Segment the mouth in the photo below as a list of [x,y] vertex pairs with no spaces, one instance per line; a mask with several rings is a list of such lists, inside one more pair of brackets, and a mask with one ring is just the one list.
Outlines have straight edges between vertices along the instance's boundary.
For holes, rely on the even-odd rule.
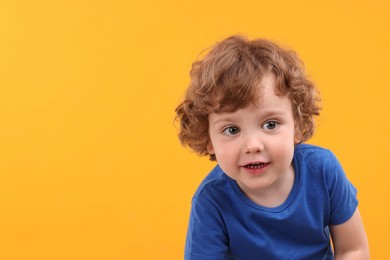
[[269,165],[271,163],[267,163],[257,162],[255,163],[251,163],[243,166],[246,168],[249,169],[260,169],[265,167]]

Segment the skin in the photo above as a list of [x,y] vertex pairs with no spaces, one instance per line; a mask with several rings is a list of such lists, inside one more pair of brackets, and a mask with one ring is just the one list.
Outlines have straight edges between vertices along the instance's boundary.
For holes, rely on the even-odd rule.
[[[275,87],[275,76],[270,73],[263,78],[262,85],[262,96],[258,103],[233,112],[225,113],[210,113],[209,118],[209,127],[210,143],[207,150],[211,154],[215,154],[218,163],[224,172],[236,182],[246,196],[256,203],[268,207],[275,207],[281,205],[287,198],[292,188],[294,180],[294,172],[292,161],[295,145],[298,141],[299,132],[295,134],[294,121],[291,102],[287,96],[277,96],[274,91]],[[339,260],[346,259],[369,259],[368,243],[360,215],[357,209],[351,219],[344,223],[339,225],[330,226],[331,235],[334,247],[335,259]]]
[[347,222],[339,225],[331,225],[330,230],[335,252],[335,260],[349,260],[347,259],[363,260],[370,259],[369,248],[368,242],[364,227],[359,210],[357,208],[354,214]]
[[[249,106],[230,113],[210,113],[209,118],[209,131],[211,143],[208,148],[208,152],[215,155],[220,166],[228,176],[234,179],[245,194],[255,202],[264,206],[277,206],[285,201],[293,185],[294,173],[292,162],[295,141],[294,124],[291,103],[288,97],[276,96],[274,92],[275,78],[270,74],[263,79],[263,95],[256,106]],[[259,169],[247,167],[251,164],[259,164]]]

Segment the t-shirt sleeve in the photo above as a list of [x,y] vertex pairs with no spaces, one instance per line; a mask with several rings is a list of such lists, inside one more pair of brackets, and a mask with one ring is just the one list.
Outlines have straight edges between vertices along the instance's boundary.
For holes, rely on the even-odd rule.
[[187,235],[185,250],[185,260],[223,260],[227,259],[228,239],[224,222],[216,204],[207,196],[202,196],[202,194],[193,198],[189,225]]
[[329,187],[330,203],[330,225],[336,225],[341,224],[345,222],[351,218],[355,211],[358,205],[358,201],[356,197],[357,193],[357,190],[347,178],[345,173],[340,163],[333,153],[331,153],[330,161],[331,160],[329,171],[327,175],[328,183]]

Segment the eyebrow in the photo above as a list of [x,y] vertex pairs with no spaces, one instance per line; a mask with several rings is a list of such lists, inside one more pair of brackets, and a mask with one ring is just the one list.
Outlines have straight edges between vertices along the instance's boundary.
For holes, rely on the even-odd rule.
[[227,118],[221,118],[214,121],[212,125],[214,126],[220,123],[234,122],[234,118],[232,119],[229,117],[225,117]]
[[275,116],[285,116],[286,114],[286,112],[285,111],[273,110],[268,110],[270,111],[265,111],[264,113],[264,117]]
[[[224,116],[216,120],[212,123],[213,126],[219,123],[231,122],[234,123],[237,119],[241,118],[237,115],[233,115],[229,114],[229,115]],[[274,116],[279,117],[277,116],[284,117],[286,116],[286,112],[277,110],[270,110],[261,113],[261,117],[268,118],[266,117]]]

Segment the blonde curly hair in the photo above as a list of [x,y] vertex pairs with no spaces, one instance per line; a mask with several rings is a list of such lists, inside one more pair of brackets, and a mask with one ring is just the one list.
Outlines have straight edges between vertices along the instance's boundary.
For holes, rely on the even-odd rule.
[[180,125],[179,138],[182,144],[189,147],[200,155],[209,155],[210,160],[215,160],[215,155],[208,153],[207,147],[210,142],[208,117],[210,113],[232,112],[245,107],[250,103],[256,104],[261,94],[259,86],[264,75],[271,72],[275,75],[276,81],[275,94],[281,96],[287,96],[291,99],[295,126],[295,134],[301,143],[312,137],[315,127],[314,117],[319,115],[320,108],[319,104],[320,100],[318,92],[314,85],[308,78],[305,71],[304,65],[295,52],[284,49],[269,40],[261,39],[250,40],[242,36],[232,36],[213,46],[211,50],[203,59],[194,62],[190,73],[191,81],[184,99],[176,108],[176,118]]

